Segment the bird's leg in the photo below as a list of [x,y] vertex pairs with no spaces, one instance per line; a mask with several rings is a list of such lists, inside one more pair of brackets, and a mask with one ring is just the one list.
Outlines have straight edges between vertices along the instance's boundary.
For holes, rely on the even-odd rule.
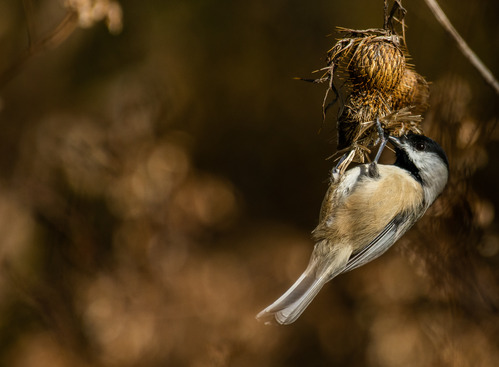
[[378,118],[376,118],[376,125],[380,139],[380,146],[373,162],[378,164],[378,161],[388,141],[389,140],[385,137],[385,133]]

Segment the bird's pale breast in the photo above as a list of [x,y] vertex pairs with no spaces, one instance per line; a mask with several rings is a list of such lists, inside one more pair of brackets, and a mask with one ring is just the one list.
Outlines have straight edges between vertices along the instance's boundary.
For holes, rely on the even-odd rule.
[[407,171],[395,166],[378,165],[380,175],[377,179],[365,176],[356,184],[351,193],[338,202],[334,200],[325,201],[326,205],[333,206],[322,211],[329,213],[322,220],[315,232],[329,239],[331,244],[335,246],[342,244],[352,246],[353,252],[368,245],[386,226],[396,215],[406,211],[415,211],[417,206],[421,205],[423,198],[423,191],[421,186]]

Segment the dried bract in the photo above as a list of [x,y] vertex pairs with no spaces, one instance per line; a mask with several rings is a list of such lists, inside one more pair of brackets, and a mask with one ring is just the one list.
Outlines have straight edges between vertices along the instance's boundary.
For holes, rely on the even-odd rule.
[[[360,89],[352,92],[347,99],[342,113],[339,117],[337,126],[338,136],[338,149],[346,149],[354,143],[358,143],[367,147],[375,143],[378,138],[375,131],[362,137],[358,140],[356,140],[362,127],[362,123],[374,121],[379,117],[383,117],[392,112],[388,101],[384,93],[376,89]],[[358,157],[362,162],[364,157]]]

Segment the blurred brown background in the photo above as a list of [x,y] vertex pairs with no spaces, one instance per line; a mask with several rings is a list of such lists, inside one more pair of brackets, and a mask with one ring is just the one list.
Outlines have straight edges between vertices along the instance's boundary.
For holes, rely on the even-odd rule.
[[[311,249],[310,231],[315,227],[332,160],[325,159],[334,153],[334,110],[319,134],[324,86],[295,81],[293,77],[318,77],[310,72],[324,66],[325,52],[335,43],[335,27],[369,28],[382,26],[383,0],[324,1],[130,0],[0,1],[0,122],[0,245],[0,366],[382,366],[496,366],[499,359],[499,232],[495,209],[499,201],[498,130],[498,98],[447,37],[422,0],[405,1],[408,47],[418,72],[432,82],[431,107],[423,124],[426,134],[442,143],[450,158],[452,174],[448,189],[415,228],[382,258],[330,282],[297,323],[287,327],[267,327],[254,320],[255,314],[280,295],[305,268]],[[463,37],[497,76],[499,40],[498,1],[441,0],[440,4]]]

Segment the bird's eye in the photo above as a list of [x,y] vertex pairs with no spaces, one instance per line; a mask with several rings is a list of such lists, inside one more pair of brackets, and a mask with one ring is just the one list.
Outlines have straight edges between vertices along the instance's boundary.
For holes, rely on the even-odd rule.
[[416,149],[416,150],[420,151],[424,151],[425,149],[425,143],[423,142],[418,142],[415,147]]

